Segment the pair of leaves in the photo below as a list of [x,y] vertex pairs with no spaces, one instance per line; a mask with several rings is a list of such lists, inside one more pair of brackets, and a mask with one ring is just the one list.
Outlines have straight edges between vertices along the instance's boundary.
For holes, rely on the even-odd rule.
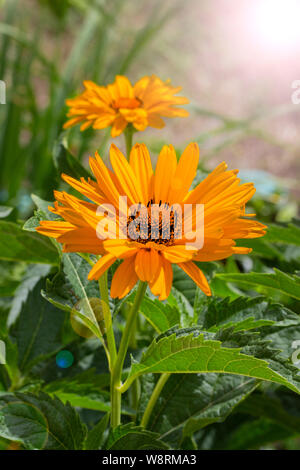
[[[87,429],[74,409],[69,403],[64,404],[57,398],[41,393],[37,396],[30,394],[17,393],[13,394],[0,395],[0,437],[19,443],[26,449],[64,450],[97,449],[103,444],[105,430],[108,424],[109,414],[105,415],[95,427],[87,433]],[[109,450],[137,450],[168,449],[167,445],[158,438],[158,434],[143,429],[132,424],[127,424],[110,431],[105,447]]]

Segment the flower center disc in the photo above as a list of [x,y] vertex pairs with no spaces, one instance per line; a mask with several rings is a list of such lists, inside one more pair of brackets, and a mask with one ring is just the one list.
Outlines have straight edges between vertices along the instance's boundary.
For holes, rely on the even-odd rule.
[[140,106],[140,104],[141,104],[139,100],[135,98],[123,98],[121,97],[114,101],[113,106],[113,107],[117,109],[121,108],[134,109]]
[[167,203],[159,203],[159,211],[156,213],[152,213],[151,202],[153,201],[149,201],[145,212],[141,211],[137,211],[134,215],[129,215],[127,221],[127,237],[131,240],[144,244],[152,242],[169,246],[174,244],[175,233],[175,229],[177,226],[176,219],[177,221],[176,215]]

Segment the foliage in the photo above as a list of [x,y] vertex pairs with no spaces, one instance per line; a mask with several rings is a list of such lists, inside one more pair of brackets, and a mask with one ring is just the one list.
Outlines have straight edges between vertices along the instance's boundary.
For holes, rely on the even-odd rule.
[[[270,201],[269,195],[258,195],[253,204],[259,218],[268,224],[268,233],[262,240],[243,240],[243,246],[254,248],[250,256],[236,256],[225,261],[201,263],[201,267],[210,281],[214,296],[207,298],[183,272],[175,267],[172,291],[166,302],[160,302],[147,291],[141,306],[122,376],[122,424],[114,429],[110,429],[110,377],[105,355],[107,333],[103,328],[104,309],[96,310],[94,299],[100,298],[98,282],[86,280],[93,257],[83,254],[62,253],[59,245],[37,234],[35,229],[41,220],[56,217],[47,209],[53,198],[53,189],[59,187],[58,174],[65,172],[74,177],[90,176],[84,157],[88,149],[106,149],[107,133],[88,131],[79,137],[78,130],[60,134],[65,114],[64,100],[78,91],[80,82],[86,77],[107,83],[118,73],[125,73],[173,14],[174,9],[164,11],[155,1],[147,23],[125,40],[129,47],[122,50],[115,46],[116,20],[121,14],[124,2],[45,1],[39,0],[39,14],[51,19],[54,49],[46,54],[41,44],[44,39],[42,21],[32,35],[29,14],[25,13],[22,27],[17,23],[18,1],[11,0],[4,9],[4,22],[0,24],[1,36],[0,77],[12,81],[13,95],[9,100],[1,120],[0,143],[2,202],[0,209],[0,339],[6,345],[6,363],[0,365],[0,450],[14,443],[22,449],[92,449],[122,450],[139,449],[256,449],[273,446],[280,441],[282,446],[300,435],[300,380],[297,360],[300,332],[300,221],[296,219],[281,223],[276,222],[280,207]],[[247,134],[258,132],[252,120],[234,120],[194,106],[193,112],[220,120],[221,127],[197,138],[197,142],[206,142],[215,132],[224,135],[224,146],[229,145],[232,131]],[[135,295],[134,291],[121,301],[109,301],[115,335],[118,345]],[[77,35],[70,40],[67,61],[56,60],[66,24],[80,24]],[[45,107],[39,105],[34,89],[35,78],[43,79],[48,92]],[[147,407],[159,385],[161,374],[165,374],[166,381],[148,416]],[[73,364],[61,364],[58,358],[67,351],[74,358]],[[199,176],[207,171],[203,163]],[[112,267],[108,275],[108,287],[111,279]]]

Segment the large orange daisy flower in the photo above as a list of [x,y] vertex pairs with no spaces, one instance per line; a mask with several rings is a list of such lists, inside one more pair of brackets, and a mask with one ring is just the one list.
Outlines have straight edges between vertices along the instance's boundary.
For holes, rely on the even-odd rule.
[[[249,253],[251,249],[236,246],[234,239],[253,238],[260,237],[265,234],[265,226],[245,215],[245,205],[256,191],[252,183],[240,184],[236,170],[227,171],[227,165],[223,162],[192,190],[190,190],[198,166],[199,152],[197,144],[192,143],[187,146],[178,163],[173,146],[164,146],[159,155],[154,173],[149,154],[145,144],[136,144],[131,151],[129,163],[116,146],[112,145],[110,149],[110,160],[113,171],[107,168],[97,153],[94,158],[90,158],[90,165],[96,181],[82,179],[78,181],[66,175],[61,175],[65,181],[92,202],[80,199],[65,192],[55,192],[55,207],[50,209],[64,219],[55,221],[42,221],[37,229],[39,233],[55,238],[62,244],[64,252],[79,252],[96,254],[101,256],[89,273],[89,280],[97,279],[118,259],[123,260],[114,273],[111,286],[111,296],[121,298],[131,290],[139,279],[147,282],[153,294],[159,296],[160,301],[166,299],[170,292],[173,277],[172,264],[176,264],[187,273],[206,295],[211,295],[210,287],[197,262],[219,260],[226,258],[236,253],[241,254]],[[185,236],[175,238],[172,228],[168,238],[163,237],[162,216],[156,238],[139,236],[134,239],[130,234],[128,228],[134,216],[128,216],[123,233],[120,229],[114,239],[99,240],[96,232],[99,221],[99,208],[114,207],[119,218],[119,196],[126,196],[128,206],[135,204],[149,208],[149,204],[156,203],[163,209],[178,204],[204,204],[204,246],[200,249],[188,249]],[[149,211],[148,223],[151,224],[151,216]]]
[[175,96],[182,88],[170,86],[170,81],[163,82],[161,79],[155,76],[145,76],[132,86],[129,80],[124,76],[116,76],[115,82],[106,86],[99,86],[91,81],[84,81],[85,91],[80,95],[72,99],[66,100],[66,104],[70,107],[68,114],[69,120],[64,124],[64,128],[68,128],[82,122],[80,129],[83,131],[91,126],[95,129],[102,129],[111,126],[111,136],[115,137],[121,134],[125,129],[130,122],[137,131],[142,131],[148,126],[156,128],[163,128],[165,124],[162,117],[184,117],[188,116],[188,112],[175,106],[188,103],[188,98]]

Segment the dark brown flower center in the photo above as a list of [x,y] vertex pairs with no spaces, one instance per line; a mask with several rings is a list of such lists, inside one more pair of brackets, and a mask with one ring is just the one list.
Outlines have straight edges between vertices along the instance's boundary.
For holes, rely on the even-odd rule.
[[140,211],[138,206],[135,213],[127,217],[127,237],[131,240],[144,244],[152,242],[169,246],[174,244],[176,221],[176,213],[170,207],[168,203],[162,203],[160,200],[159,204],[154,205],[154,201],[150,200],[147,205],[147,207],[143,206]]

